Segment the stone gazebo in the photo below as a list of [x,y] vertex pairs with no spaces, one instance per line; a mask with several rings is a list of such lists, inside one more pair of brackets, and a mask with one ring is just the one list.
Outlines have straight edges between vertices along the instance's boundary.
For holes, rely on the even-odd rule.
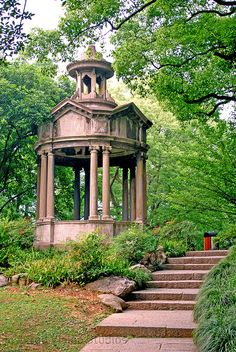
[[[73,96],[62,101],[52,110],[52,122],[39,128],[38,141],[35,148],[38,156],[37,222],[36,231],[36,245],[40,247],[51,245],[57,245],[69,239],[75,239],[78,235],[99,229],[100,232],[113,236],[122,231],[130,222],[145,223],[146,217],[146,155],[147,151],[146,136],[146,131],[152,124],[132,102],[118,107],[107,91],[106,81],[114,75],[111,64],[103,59],[100,53],[97,53],[94,46],[90,46],[80,60],[69,64],[67,68],[70,76],[76,79],[76,91]],[[58,221],[54,216],[54,166],[73,167],[75,176],[74,189],[74,220],[68,221]],[[110,166],[120,166],[123,170],[122,209],[122,222],[117,222],[110,217],[110,181],[109,170]],[[98,216],[98,167],[102,167],[102,216]],[[84,208],[81,213],[81,193],[80,177],[81,169],[84,173]]]

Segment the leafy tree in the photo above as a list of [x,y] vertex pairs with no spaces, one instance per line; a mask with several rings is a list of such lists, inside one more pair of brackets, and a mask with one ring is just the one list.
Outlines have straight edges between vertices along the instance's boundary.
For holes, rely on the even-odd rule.
[[0,151],[0,214],[7,215],[13,218],[19,214],[28,215],[34,212],[36,174],[36,156],[34,152],[34,144],[36,140],[37,126],[50,118],[50,110],[60,101],[66,96],[72,93],[71,84],[64,76],[56,81],[42,73],[39,67],[25,63],[16,62],[2,67],[0,74],[0,124],[1,128]]
[[138,89],[143,94],[147,91],[151,92],[182,120],[186,120],[195,117],[202,119],[218,116],[219,112],[225,105],[236,102],[235,91],[235,77],[232,73],[236,57],[235,50],[236,46],[235,35],[236,22],[235,17],[236,1],[222,0],[191,0],[187,2],[183,0],[154,0],[120,1],[106,0],[101,3],[96,1],[85,2],[81,0],[62,0],[65,10],[65,15],[61,21],[59,29],[62,39],[65,35],[70,48],[77,47],[79,43],[84,45],[84,40],[95,41],[104,37],[106,32],[112,32],[112,40],[114,47],[115,68],[118,75],[134,89]]
[[224,122],[218,122],[218,124],[201,124],[197,123],[177,128],[163,128],[156,139],[158,143],[152,144],[150,151],[149,162],[150,186],[149,184],[151,218],[154,224],[158,222],[162,223],[168,220],[176,219],[179,220],[189,220],[198,224],[214,228],[221,228],[223,223],[230,223],[235,221],[236,212],[235,203],[236,196],[235,189],[235,155],[236,141],[234,129],[228,124]]
[[[150,147],[148,154],[148,219],[152,226],[160,225],[173,220],[180,221],[189,220],[201,227],[219,229],[225,224],[235,222],[236,210],[235,166],[236,144],[235,129],[228,123],[221,120],[217,123],[209,122],[190,122],[180,123],[171,113],[163,111],[159,104],[151,97],[142,98],[131,95],[125,86],[120,84],[110,89],[113,96],[120,104],[133,100],[139,107],[153,122],[153,126],[148,132],[148,143]],[[118,188],[116,188],[115,197],[119,200]]]
[[27,0],[24,0],[23,9],[19,1],[15,0],[0,0],[0,64],[4,62],[6,58],[15,54],[21,49],[23,45],[25,40],[27,39],[27,35],[23,31],[24,21],[32,18],[33,14],[27,11],[26,12],[26,8]]

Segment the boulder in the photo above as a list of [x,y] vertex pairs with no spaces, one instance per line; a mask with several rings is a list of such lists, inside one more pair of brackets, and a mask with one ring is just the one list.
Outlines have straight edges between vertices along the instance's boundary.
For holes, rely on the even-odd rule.
[[110,276],[105,278],[99,279],[93,282],[86,285],[85,288],[93,291],[110,294],[121,297],[124,297],[132,292],[136,287],[136,286],[135,282],[125,277]]
[[107,306],[111,308],[116,312],[121,312],[128,307],[128,305],[124,300],[119,297],[116,296],[112,294],[102,294],[98,296],[101,300],[102,303]]
[[8,285],[8,280],[4,275],[0,274],[0,287],[3,287]]

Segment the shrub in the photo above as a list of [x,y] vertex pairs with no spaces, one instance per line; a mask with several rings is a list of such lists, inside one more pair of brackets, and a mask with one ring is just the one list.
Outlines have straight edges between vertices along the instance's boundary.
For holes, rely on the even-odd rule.
[[227,249],[236,244],[236,225],[234,224],[230,224],[232,225],[229,225],[219,233],[219,234],[214,240],[215,243],[219,244],[219,247],[222,249]]
[[28,249],[32,247],[34,239],[34,227],[30,221],[25,219],[11,221],[5,220],[7,219],[2,219],[0,225],[0,267],[7,267],[10,265],[8,260],[18,252],[22,250]]
[[165,254],[169,257],[175,257],[184,256],[187,250],[187,248],[186,243],[181,240],[175,240],[169,239],[171,240],[166,239],[162,239],[161,241],[161,245],[163,246]]
[[140,261],[145,253],[156,250],[157,246],[157,237],[151,234],[151,232],[147,231],[144,232],[139,225],[132,225],[131,227],[114,238],[112,242],[112,250],[113,254],[122,259],[126,260],[130,263],[136,263]]
[[124,276],[134,280],[141,287],[151,276],[142,270],[133,271],[129,269],[129,262],[120,258],[114,257],[111,253],[111,245],[106,236],[95,233],[86,234],[80,241],[72,241],[66,245],[65,250],[54,249],[50,249],[43,251],[32,250],[24,253],[20,253],[17,259],[10,260],[11,268],[5,271],[6,276],[11,276],[17,273],[26,273],[28,278],[33,281],[42,283],[45,286],[56,286],[63,282],[73,282],[82,285],[103,276],[113,275]]
[[199,250],[203,249],[203,235],[197,230],[196,226],[192,222],[186,221],[180,222],[174,222],[168,223],[161,228],[158,233],[158,240],[161,245],[170,253],[170,256],[184,255],[186,251],[191,250]]
[[234,246],[227,257],[211,270],[206,279],[200,291],[194,313],[195,319],[197,320],[198,324],[195,334],[195,340],[201,352],[235,352],[236,340],[236,322],[235,318],[236,312],[236,246]]

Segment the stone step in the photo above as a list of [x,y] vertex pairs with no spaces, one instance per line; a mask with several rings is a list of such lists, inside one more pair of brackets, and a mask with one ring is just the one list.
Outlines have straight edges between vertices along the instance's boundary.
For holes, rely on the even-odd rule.
[[153,300],[151,301],[145,300],[143,301],[128,301],[129,309],[144,310],[193,310],[195,305],[195,301],[184,301],[178,300],[174,301],[166,300]]
[[173,281],[151,281],[147,282],[147,287],[152,288],[200,288],[203,282],[202,280],[179,280],[175,281],[171,280]]
[[201,270],[196,271],[190,270],[165,270],[161,271],[153,272],[152,275],[153,281],[167,281],[186,280],[202,280],[206,276],[209,271],[210,270],[205,270],[199,271]]
[[165,269],[170,270],[194,270],[192,271],[198,270],[202,271],[203,270],[211,270],[214,266],[214,264],[165,264]]
[[211,257],[184,257],[172,258],[168,258],[168,263],[171,264],[214,264],[218,263],[221,259],[226,258],[223,256],[213,256]]
[[109,316],[96,326],[96,331],[99,335],[106,336],[121,336],[126,337],[130,336],[137,337],[191,337],[196,325],[193,321],[193,315],[192,311],[185,310],[171,311],[161,310],[157,311],[141,310],[125,310],[122,314],[116,313]]
[[191,257],[196,256],[198,257],[202,256],[200,257],[219,256],[223,256],[221,257],[228,255],[228,250],[209,250],[207,251],[190,251],[186,253],[187,258],[188,257]]
[[189,289],[191,288],[186,289],[156,288],[148,288],[144,290],[134,291],[133,291],[129,298],[132,300],[149,300],[147,301],[154,300],[189,300],[194,301],[199,291],[199,289]]
[[109,337],[98,337],[89,342],[84,348],[82,348],[81,352],[198,352],[197,348],[194,344],[192,338],[132,338],[118,337],[120,336]]

